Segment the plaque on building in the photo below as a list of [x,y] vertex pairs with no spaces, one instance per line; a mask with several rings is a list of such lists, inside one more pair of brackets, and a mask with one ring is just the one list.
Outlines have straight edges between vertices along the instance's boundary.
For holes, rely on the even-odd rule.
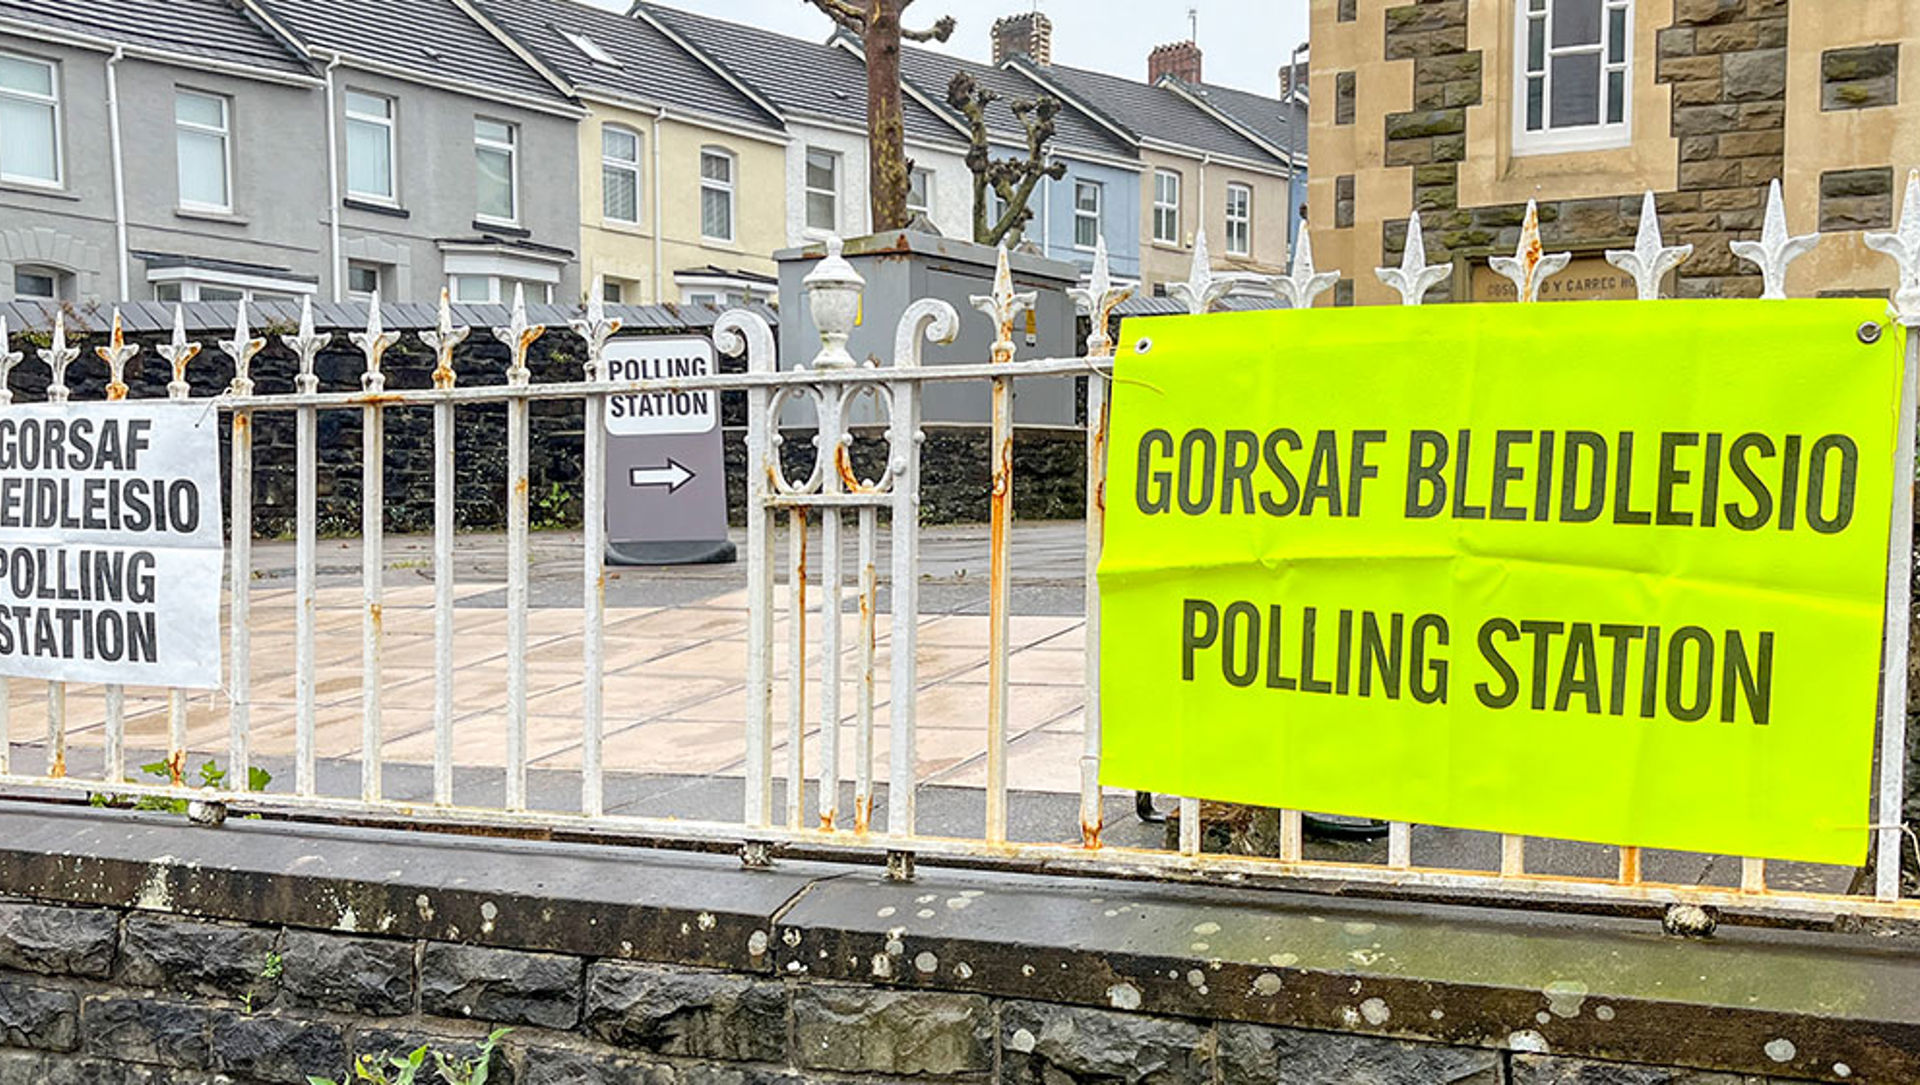
[[[1638,295],[1631,275],[1608,263],[1601,254],[1575,256],[1566,270],[1547,279],[1541,286],[1539,301],[1634,300]],[[1471,300],[1476,302],[1510,303],[1516,301],[1516,288],[1512,281],[1494,271],[1484,262],[1476,262],[1471,269]]]

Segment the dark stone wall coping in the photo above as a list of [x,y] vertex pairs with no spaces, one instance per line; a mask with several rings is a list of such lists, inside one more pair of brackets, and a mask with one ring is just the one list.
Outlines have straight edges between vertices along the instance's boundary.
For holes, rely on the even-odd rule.
[[[770,870],[744,870],[735,857],[240,820],[212,830],[158,816],[1,802],[0,894],[46,903],[128,910],[122,943],[156,947],[119,962],[183,997],[241,986],[261,949],[248,926],[333,932],[326,953],[365,965],[402,940],[420,940],[418,1012],[584,1031],[603,1038],[656,1035],[646,1007],[691,991],[730,1012],[769,1015],[770,983],[789,985],[796,1028],[833,1036],[840,1022],[861,1040],[822,1057],[819,1070],[982,1073],[998,1006],[1010,1059],[1047,1059],[1048,1022],[1075,1015],[1121,1033],[1149,1022],[1208,1034],[1207,1045],[1271,1048],[1286,1037],[1253,1026],[1333,1031],[1367,1043],[1418,1041],[1524,1062],[1523,1055],[1616,1060],[1816,1080],[1920,1080],[1920,948],[1905,939],[1738,928],[1703,943],[1667,939],[1653,922],[1211,887],[926,868],[913,883],[888,883],[874,869],[784,860]],[[406,1011],[406,999],[378,988],[292,990],[296,1001],[365,1015]],[[89,942],[11,958],[96,974],[101,949]],[[238,964],[232,977],[166,962],[183,942],[226,945],[215,956]],[[64,1038],[66,1002],[39,995],[35,1029]],[[731,971],[663,977],[621,974],[622,961]],[[26,911],[0,924],[44,942],[45,915]],[[1155,1055],[1176,1061],[1215,1057],[1173,1044]],[[1008,1014],[1032,1016],[1038,1027],[1013,1029]],[[678,1024],[659,1043],[691,1044]],[[938,1022],[922,1043],[908,1041],[925,1022]]]

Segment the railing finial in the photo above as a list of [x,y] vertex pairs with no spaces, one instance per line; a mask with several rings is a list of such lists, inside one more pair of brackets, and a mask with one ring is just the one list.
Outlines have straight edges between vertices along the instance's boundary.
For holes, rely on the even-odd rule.
[[110,379],[106,389],[107,399],[111,401],[123,400],[127,397],[128,388],[123,379],[125,364],[141,350],[139,345],[125,343],[122,317],[119,308],[115,306],[109,345],[102,347],[95,347],[95,352],[109,367]]
[[382,322],[380,297],[377,289],[369,297],[367,325],[364,332],[349,334],[349,340],[362,351],[365,358],[365,370],[362,377],[363,392],[378,393],[384,390],[385,378],[381,368],[384,353],[400,339],[400,333],[385,331]]
[[252,336],[247,318],[247,303],[243,298],[237,302],[237,316],[232,340],[217,341],[216,345],[234,361],[235,374],[230,385],[230,394],[237,396],[250,396],[255,385],[250,376],[250,362],[266,345],[266,338]]
[[56,311],[55,325],[50,347],[37,350],[38,357],[51,369],[51,379],[47,392],[49,402],[66,402],[71,392],[65,382],[67,368],[79,356],[80,348],[67,346],[63,312]]
[[1514,257],[1494,257],[1488,262],[1491,269],[1515,283],[1518,303],[1538,302],[1540,289],[1545,280],[1565,269],[1571,261],[1571,254],[1566,252],[1546,254],[1542,243],[1537,202],[1529,199],[1521,235]]
[[1196,232],[1194,248],[1188,279],[1183,283],[1171,283],[1167,289],[1168,295],[1185,306],[1190,315],[1203,315],[1231,290],[1234,281],[1224,278],[1216,278],[1212,272],[1210,254],[1203,225]]
[[1635,246],[1630,250],[1607,250],[1604,255],[1608,263],[1628,273],[1635,281],[1638,299],[1644,301],[1660,300],[1661,283],[1668,272],[1676,268],[1694,253],[1694,245],[1666,246],[1662,236],[1654,193],[1650,189],[1644,195]]
[[9,384],[10,372],[23,360],[23,353],[11,349],[10,331],[5,316],[0,314],[0,405],[12,403],[12,394]]
[[1019,292],[1014,289],[1007,247],[1003,243],[999,248],[993,291],[988,295],[970,297],[971,305],[996,322],[996,336],[992,349],[992,362],[999,364],[1012,361],[1014,355],[1013,326],[1018,317],[1034,307],[1037,301],[1037,292]]
[[436,329],[419,331],[419,339],[435,352],[436,362],[432,375],[433,386],[437,389],[452,389],[457,381],[453,365],[453,356],[457,347],[469,337],[471,330],[468,326],[455,326],[452,321],[450,293],[444,286],[440,292]]
[[846,347],[859,316],[861,298],[865,280],[843,256],[843,241],[836,235],[826,240],[826,255],[802,281],[808,297],[809,310],[821,342],[820,349],[810,364],[813,369],[842,369],[854,367],[857,363]]
[[1318,296],[1333,288],[1339,281],[1339,271],[1319,272],[1315,264],[1310,232],[1303,222],[1300,228],[1289,275],[1281,277],[1272,277],[1268,280],[1278,296],[1295,309],[1312,308]]
[[202,352],[202,345],[188,340],[185,332],[183,307],[176,303],[170,344],[158,347],[157,352],[171,365],[172,377],[167,387],[169,398],[174,400],[187,399],[190,394],[190,387],[185,375],[188,364]]
[[510,364],[506,374],[509,386],[524,387],[530,383],[530,371],[525,363],[530,346],[546,332],[545,326],[529,323],[525,307],[524,284],[515,283],[513,301],[508,325],[492,328],[494,336],[510,348]]
[[1900,220],[1892,233],[1868,233],[1864,239],[1867,246],[1888,256],[1898,264],[1898,286],[1894,294],[1894,307],[1902,322],[1920,322],[1920,168],[1910,172]]
[[585,363],[586,379],[590,381],[604,381],[607,377],[604,353],[607,340],[621,329],[621,320],[606,318],[604,304],[604,275],[596,274],[587,300],[585,317],[568,322],[571,330],[585,341],[588,349]]
[[1729,246],[1736,257],[1758,266],[1765,282],[1762,298],[1772,300],[1787,299],[1786,278],[1790,264],[1816,247],[1822,238],[1819,234],[1792,236],[1789,229],[1780,180],[1776,178],[1770,184],[1762,236],[1759,241],[1735,240]]
[[1402,262],[1398,268],[1378,268],[1375,273],[1383,283],[1401,294],[1404,306],[1420,306],[1427,292],[1452,275],[1452,265],[1428,265],[1420,214],[1416,210],[1409,218]]
[[1068,293],[1078,310],[1089,315],[1090,329],[1086,346],[1087,358],[1110,357],[1113,349],[1110,328],[1113,309],[1133,294],[1134,287],[1122,285],[1116,286],[1111,279],[1108,254],[1103,233],[1097,236],[1092,269],[1088,287],[1070,289]]
[[318,389],[318,378],[313,372],[318,353],[333,339],[333,333],[316,333],[313,322],[311,296],[303,296],[299,326],[295,335],[281,337],[283,344],[295,354],[298,364],[298,373],[295,380],[297,394],[314,395]]

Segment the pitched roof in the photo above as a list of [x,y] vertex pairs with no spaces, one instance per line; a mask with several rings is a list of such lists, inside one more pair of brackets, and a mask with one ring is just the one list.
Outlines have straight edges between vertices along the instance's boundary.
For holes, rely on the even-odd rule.
[[[1169,89],[1105,73],[1054,64],[1033,66],[1033,73],[1074,98],[1075,104],[1142,138],[1202,151],[1258,161],[1272,159],[1274,155],[1208,112]],[[1271,102],[1276,112],[1282,103]],[[1014,62],[1023,67],[1027,62],[1023,59]]]
[[257,0],[311,47],[415,74],[429,81],[448,81],[558,104],[568,101],[563,93],[452,0]]
[[[725,120],[763,127],[777,127],[779,119],[645,19],[624,16],[574,0],[474,0],[476,6],[577,89],[602,91]],[[580,35],[618,62],[611,65],[594,59],[567,35]]]
[[1286,101],[1214,84],[1194,84],[1181,81],[1182,88],[1240,124],[1254,131],[1269,143],[1304,159],[1307,153],[1307,109],[1304,103]]
[[[900,50],[902,78],[960,123],[965,123],[958,113],[946,105],[947,91],[955,74],[965,70],[983,88],[1001,96],[987,114],[989,134],[997,141],[1022,146],[1026,144],[1026,129],[1008,106],[1015,100],[1031,100],[1050,95],[1047,89],[1017,71],[979,64],[927,49],[904,47]],[[1074,150],[1112,156],[1136,157],[1134,148],[1081,111],[1074,102],[1063,102],[1055,122],[1056,135],[1050,147],[1057,152]]]
[[[651,16],[676,35],[773,103],[785,116],[816,118],[864,129],[866,125],[866,72],[859,57],[833,45],[811,42],[678,9],[643,2],[635,4],[635,12]],[[964,142],[957,130],[910,97],[903,101],[904,132],[909,140],[955,144]]]
[[0,0],[0,16],[129,46],[228,62],[283,73],[312,75],[312,70],[289,44],[235,4],[224,0],[88,0],[83,4],[67,0]]

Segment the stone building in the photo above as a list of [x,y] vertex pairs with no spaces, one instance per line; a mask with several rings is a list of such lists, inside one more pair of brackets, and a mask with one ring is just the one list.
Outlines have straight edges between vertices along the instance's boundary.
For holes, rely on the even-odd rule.
[[1841,4],[1790,0],[1312,0],[1311,224],[1320,266],[1343,272],[1335,303],[1377,304],[1399,300],[1371,271],[1400,261],[1409,214],[1420,212],[1432,262],[1452,261],[1457,271],[1428,300],[1510,299],[1512,285],[1487,270],[1488,256],[1513,252],[1528,199],[1539,200],[1546,245],[1575,254],[1574,263],[1543,290],[1546,299],[1632,297],[1631,280],[1604,262],[1603,250],[1631,245],[1644,192],[1653,191],[1667,241],[1697,246],[1666,289],[1680,297],[1753,297],[1763,288],[1756,268],[1731,255],[1728,241],[1759,236],[1769,183],[1782,180],[1791,229],[1834,235],[1792,269],[1791,294],[1887,292],[1894,269],[1860,242],[1862,233],[1892,224],[1899,169],[1920,163],[1920,115],[1911,102],[1916,50],[1901,45],[1920,31],[1920,4],[1899,0]]

